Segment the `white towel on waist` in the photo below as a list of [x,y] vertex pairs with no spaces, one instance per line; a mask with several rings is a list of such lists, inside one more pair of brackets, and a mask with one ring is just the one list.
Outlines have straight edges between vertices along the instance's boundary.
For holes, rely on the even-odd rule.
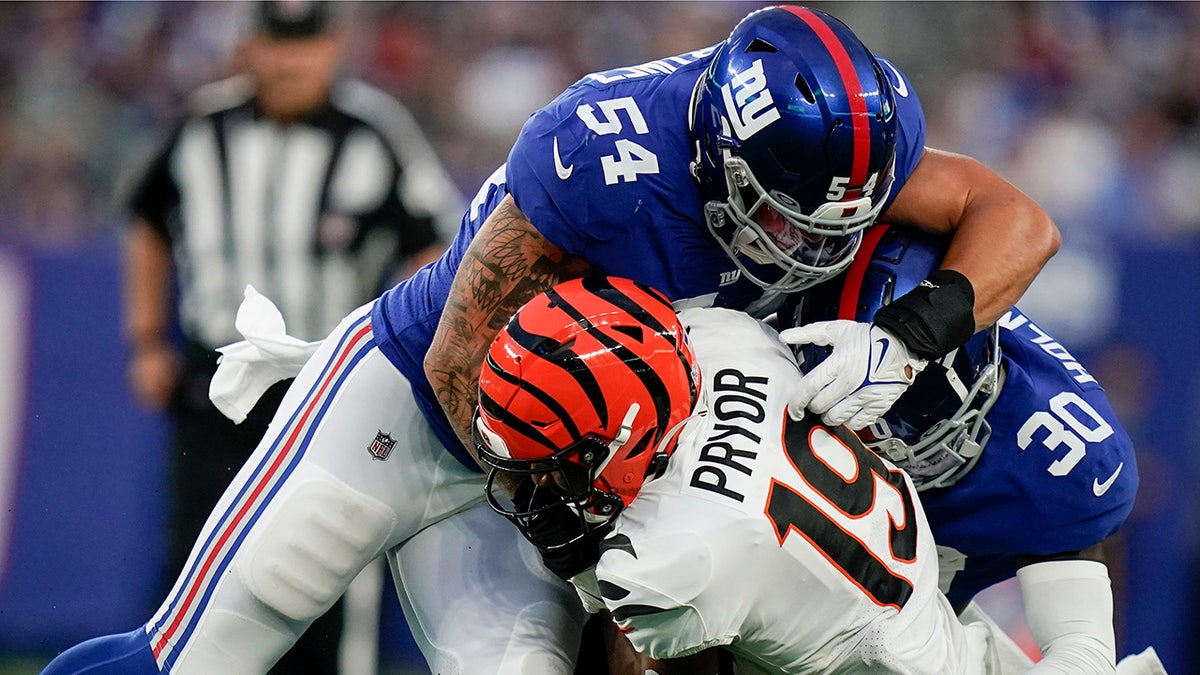
[[1153,647],[1148,647],[1141,652],[1125,656],[1117,663],[1116,670],[1117,675],[1167,675],[1167,671]]
[[235,328],[246,339],[217,349],[220,353],[217,370],[210,382],[209,398],[221,412],[236,423],[243,421],[266,390],[277,382],[295,376],[322,342],[309,342],[287,335],[284,319],[274,304],[248,284],[235,319]]

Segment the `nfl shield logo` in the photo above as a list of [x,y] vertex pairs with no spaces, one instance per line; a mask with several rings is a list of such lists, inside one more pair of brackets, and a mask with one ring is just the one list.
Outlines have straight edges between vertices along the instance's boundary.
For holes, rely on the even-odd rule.
[[390,435],[380,430],[367,449],[375,459],[380,460],[386,460],[395,446],[396,442]]

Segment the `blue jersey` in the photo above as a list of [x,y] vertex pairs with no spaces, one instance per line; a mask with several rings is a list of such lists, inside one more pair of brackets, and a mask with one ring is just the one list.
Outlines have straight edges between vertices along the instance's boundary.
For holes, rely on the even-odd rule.
[[946,595],[955,606],[963,604],[981,590],[1015,575],[1016,552],[1027,555],[1047,555],[1081,550],[1112,535],[1130,514],[1138,483],[1137,469],[1131,440],[1118,421],[1100,385],[1062,346],[1015,308],[1000,319],[1000,342],[1006,377],[997,401],[987,417],[993,432],[976,466],[953,486],[920,493],[937,545],[954,549],[966,556]]
[[[689,167],[697,151],[688,127],[693,88],[710,63],[715,47],[644,64],[587,75],[528,118],[505,164],[478,192],[451,247],[441,259],[385,293],[376,304],[372,320],[381,351],[407,376],[426,415],[446,447],[467,466],[475,466],[452,431],[423,372],[423,358],[430,345],[454,275],[474,234],[507,193],[542,235],[562,249],[589,261],[597,273],[631,278],[660,290],[680,306],[722,306],[765,316],[777,300],[743,277],[703,221],[701,195]],[[924,113],[909,83],[892,64],[884,68],[897,92],[898,140],[893,196],[901,190],[922,155],[925,132]],[[751,269],[769,280],[777,269]]]

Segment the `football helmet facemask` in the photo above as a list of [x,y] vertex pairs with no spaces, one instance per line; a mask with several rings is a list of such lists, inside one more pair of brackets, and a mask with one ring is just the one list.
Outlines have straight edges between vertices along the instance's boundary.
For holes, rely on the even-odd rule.
[[[476,455],[490,468],[486,494],[493,508],[513,522],[527,539],[544,551],[564,547],[608,525],[632,500],[649,474],[661,472],[675,445],[676,432],[690,415],[698,395],[699,373],[685,333],[669,301],[659,292],[630,280],[612,277],[595,277],[565,282],[538,296],[517,311],[493,342],[480,372],[478,406],[473,425]],[[564,509],[573,516],[564,522]]]
[[[860,244],[860,232],[874,222],[886,203],[893,182],[898,124],[893,89],[877,60],[846,25],[826,13],[804,7],[778,6],[755,11],[741,21],[717,51],[710,66],[698,81],[692,97],[691,125],[698,152],[692,168],[701,188],[707,225],[747,278],[766,289],[792,293],[834,276],[847,267]],[[751,270],[742,257],[758,265],[779,268]]]

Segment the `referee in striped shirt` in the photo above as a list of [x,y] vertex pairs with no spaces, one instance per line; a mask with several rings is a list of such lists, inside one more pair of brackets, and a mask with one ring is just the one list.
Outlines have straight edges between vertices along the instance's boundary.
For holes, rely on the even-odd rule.
[[[440,253],[463,213],[462,200],[407,110],[378,89],[338,74],[341,34],[330,4],[290,1],[255,4],[255,30],[241,47],[245,74],[204,87],[195,94],[187,115],[138,181],[129,203],[134,218],[126,237],[124,325],[131,352],[129,376],[135,396],[150,409],[167,411],[172,422],[171,515],[168,579],[182,569],[191,546],[217,499],[264,433],[288,383],[276,384],[241,425],[232,424],[209,403],[208,386],[216,364],[216,348],[240,340],[233,321],[247,283],[277,303],[291,335],[307,340],[321,339],[346,314]],[[345,599],[312,626],[273,672],[280,674],[337,673],[343,621],[356,621]],[[376,583],[370,622],[377,625],[379,588]],[[374,644],[372,649],[362,670],[375,668]],[[348,639],[361,631],[345,630]]]

